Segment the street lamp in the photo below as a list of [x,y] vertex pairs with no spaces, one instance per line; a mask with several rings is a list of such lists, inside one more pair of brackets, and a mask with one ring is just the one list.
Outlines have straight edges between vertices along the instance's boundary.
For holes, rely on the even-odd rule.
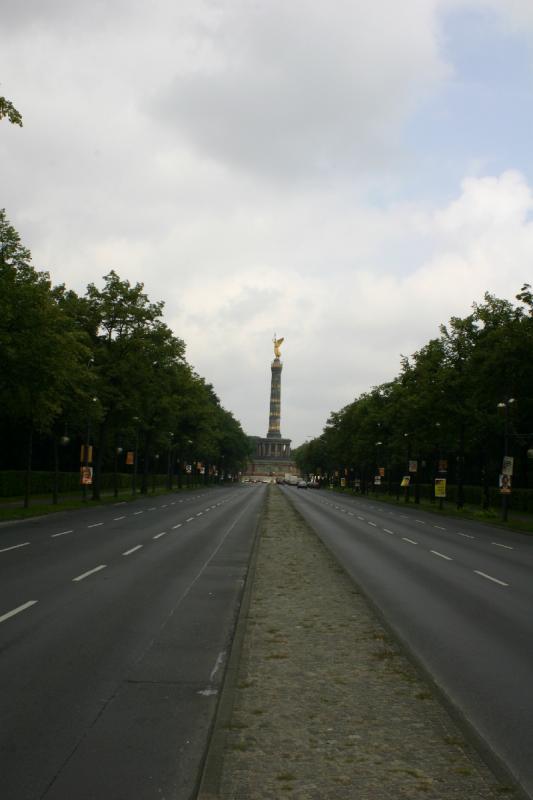
[[173,432],[168,432],[168,443],[167,466],[167,489],[170,491],[172,488],[172,481],[171,460],[171,456],[172,444]]
[[502,517],[503,521],[507,521],[508,515],[508,496],[511,490],[512,466],[507,462],[509,445],[509,414],[510,406],[515,403],[515,398],[509,398],[504,401],[497,404],[498,411],[504,414],[504,448],[501,479],[502,507]]
[[379,456],[380,452],[380,448],[383,444],[382,441],[375,441],[376,453],[376,472],[374,482],[374,492],[376,492],[376,480],[379,475],[379,485],[381,485],[380,461]]
[[407,470],[408,480],[405,489],[405,502],[407,503],[409,502],[410,482],[410,468],[411,452],[411,448],[410,433],[404,433],[404,438],[406,439],[407,449],[406,455],[407,457]]
[[132,494],[135,495],[136,493],[137,473],[138,449],[138,439],[139,425],[138,427],[139,417],[134,415],[133,420],[136,423],[135,428],[135,435],[134,458],[132,478]]

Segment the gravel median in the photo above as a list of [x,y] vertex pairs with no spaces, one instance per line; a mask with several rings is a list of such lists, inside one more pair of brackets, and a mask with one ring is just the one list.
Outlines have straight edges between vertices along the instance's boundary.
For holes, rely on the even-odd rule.
[[493,800],[514,795],[511,789],[502,785],[470,746],[433,691],[380,622],[362,594],[277,487],[270,487],[262,520],[255,569],[237,668],[226,686],[199,797],[226,800],[262,800],[289,796],[301,800],[389,800],[397,798],[425,798],[432,800]]

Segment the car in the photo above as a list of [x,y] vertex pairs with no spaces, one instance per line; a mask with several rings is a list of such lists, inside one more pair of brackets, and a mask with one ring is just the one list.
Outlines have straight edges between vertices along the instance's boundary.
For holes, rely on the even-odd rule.
[[303,480],[299,480],[297,484],[297,488],[303,488],[308,489],[307,482]]

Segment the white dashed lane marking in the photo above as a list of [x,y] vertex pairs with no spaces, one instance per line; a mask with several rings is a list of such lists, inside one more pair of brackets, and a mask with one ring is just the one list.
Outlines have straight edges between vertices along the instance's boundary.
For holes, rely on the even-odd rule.
[[514,547],[510,546],[500,543],[496,542],[492,542],[493,545],[510,550],[514,550]]
[[499,579],[489,575],[483,572],[478,570],[474,570],[474,572],[484,578],[497,584],[505,587],[509,586],[509,584],[504,582]]
[[98,522],[100,523],[96,523],[88,525],[87,527],[90,528],[98,527],[104,524],[103,522]]
[[107,567],[107,565],[100,565],[72,579],[72,582],[78,582],[99,571]]
[[51,535],[51,538],[54,538],[62,536],[67,535],[73,532],[73,530],[68,530],[64,531],[54,534]]
[[173,526],[172,525],[172,529],[175,529],[173,530],[180,528],[182,525],[182,523],[179,523],[177,524]]
[[122,553],[123,556],[127,556],[135,552],[143,547],[142,543]]
[[392,535],[394,535],[394,532],[388,529],[385,528],[383,529],[385,533]]
[[187,523],[193,521],[194,519],[194,517],[191,517],[186,520]]
[[406,537],[402,537],[403,540],[410,543],[414,545],[416,545],[419,543],[411,539]]
[[443,559],[450,561],[454,560],[450,557],[437,551],[431,550],[430,551],[431,553]]
[[5,621],[27,609],[36,604],[38,601],[33,600],[25,603],[7,612],[0,617],[0,623]]
[[22,543],[8,547],[4,548],[0,550],[0,553],[5,552],[23,547],[27,546],[31,544],[30,542],[24,542],[26,543]]
[[164,531],[158,534],[153,536],[152,538],[155,540],[156,540],[165,535],[168,532]]

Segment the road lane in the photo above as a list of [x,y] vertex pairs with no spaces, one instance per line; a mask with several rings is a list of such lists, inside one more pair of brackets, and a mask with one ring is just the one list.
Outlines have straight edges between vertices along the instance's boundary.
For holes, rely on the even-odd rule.
[[[327,492],[284,489],[298,509],[370,598],[451,701],[527,791],[533,797],[533,723],[533,685],[533,628],[531,610],[533,602],[533,542],[527,537],[511,535],[508,541],[513,550],[495,547],[492,542],[497,540],[495,528],[444,519],[416,510],[399,511]],[[458,536],[459,532],[475,537]]]
[[[161,513],[126,514],[124,520],[106,519],[128,530],[102,525],[80,535],[81,560],[74,544],[52,550],[43,543],[54,531],[48,524],[34,538],[41,546],[38,554],[7,569],[0,563],[0,580],[8,574],[12,592],[15,588],[14,572],[19,571],[17,593],[27,592],[23,602],[35,604],[0,623],[0,719],[0,770],[3,800],[45,798],[86,800],[90,797],[137,798],[168,796],[188,799],[192,794],[206,742],[235,619],[264,490],[236,488],[207,492],[178,512],[169,502]],[[190,510],[204,512],[189,525],[170,530]],[[40,559],[47,578],[39,584],[37,563]],[[143,545],[124,558],[123,551]],[[68,516],[78,524],[77,515]],[[15,602],[6,611],[17,609]]]

